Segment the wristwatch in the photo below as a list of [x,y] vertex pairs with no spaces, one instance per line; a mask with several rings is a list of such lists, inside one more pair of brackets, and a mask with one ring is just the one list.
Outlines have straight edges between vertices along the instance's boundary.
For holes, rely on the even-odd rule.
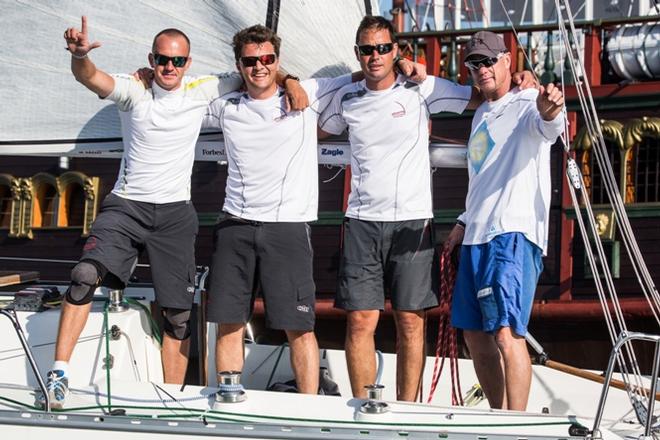
[[299,82],[300,80],[300,78],[291,74],[289,74],[287,73],[283,80],[282,84],[285,84],[287,80],[291,79],[292,80]]

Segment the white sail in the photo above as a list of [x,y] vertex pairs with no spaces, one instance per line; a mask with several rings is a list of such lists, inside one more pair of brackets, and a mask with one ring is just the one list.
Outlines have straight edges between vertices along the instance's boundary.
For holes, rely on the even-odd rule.
[[40,144],[51,142],[85,143],[92,140],[119,139],[121,135],[116,107],[111,103],[94,98],[89,91],[75,81],[70,71],[70,58],[61,35],[68,26],[80,26],[80,15],[88,16],[90,38],[103,44],[90,55],[99,68],[111,73],[129,73],[147,65],[147,57],[155,34],[164,28],[173,27],[183,30],[190,38],[193,62],[189,73],[193,75],[236,71],[231,42],[233,34],[244,27],[256,24],[271,24],[283,39],[281,54],[282,67],[301,77],[334,76],[359,69],[352,50],[357,26],[366,13],[378,14],[378,2],[374,0],[290,0],[279,2],[264,0],[183,0],[174,2],[159,0],[92,2],[81,0],[0,0],[2,30],[5,40],[0,55],[3,71],[0,92],[4,104],[0,110],[0,149],[7,145]]

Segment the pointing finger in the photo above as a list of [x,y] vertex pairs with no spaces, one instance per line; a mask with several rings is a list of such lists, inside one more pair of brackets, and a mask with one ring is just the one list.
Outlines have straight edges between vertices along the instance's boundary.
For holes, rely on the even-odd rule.
[[81,30],[82,34],[87,35],[87,20],[86,16],[82,16],[81,19],[82,23],[81,24]]

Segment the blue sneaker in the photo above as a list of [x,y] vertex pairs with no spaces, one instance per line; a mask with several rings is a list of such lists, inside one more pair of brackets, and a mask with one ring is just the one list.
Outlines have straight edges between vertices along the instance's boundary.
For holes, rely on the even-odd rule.
[[[47,390],[50,402],[51,409],[61,409],[64,405],[65,399],[69,392],[68,385],[68,379],[62,370],[52,370],[47,373],[46,391]],[[37,400],[43,406],[45,406],[45,397],[40,393]]]

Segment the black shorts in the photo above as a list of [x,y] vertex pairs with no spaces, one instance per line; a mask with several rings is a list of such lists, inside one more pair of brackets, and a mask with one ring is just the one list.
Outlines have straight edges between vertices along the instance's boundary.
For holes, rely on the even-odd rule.
[[143,249],[147,251],[151,267],[151,273],[157,302],[162,307],[184,309],[188,310],[192,308],[194,293],[195,266],[194,247],[198,229],[198,218],[191,201],[157,204],[128,200],[111,193],[104,199],[100,212],[93,225],[89,236],[84,247],[81,259],[98,261],[125,284],[127,284],[139,254]]
[[313,252],[311,246],[309,226],[305,223],[276,222],[272,223],[253,222],[226,215],[216,226],[214,237],[215,244],[210,277],[207,317],[208,321],[226,324],[247,323],[251,316],[257,291],[261,291],[264,302],[267,327],[282,330],[313,331],[315,319],[315,287],[312,270]]
[[335,306],[349,311],[362,310],[384,310],[386,292],[395,310],[410,311],[424,310],[439,305],[435,288],[437,277],[433,268],[435,249],[433,239],[431,219],[412,220],[396,222],[386,222],[364,221],[346,217],[344,224],[344,239]]

